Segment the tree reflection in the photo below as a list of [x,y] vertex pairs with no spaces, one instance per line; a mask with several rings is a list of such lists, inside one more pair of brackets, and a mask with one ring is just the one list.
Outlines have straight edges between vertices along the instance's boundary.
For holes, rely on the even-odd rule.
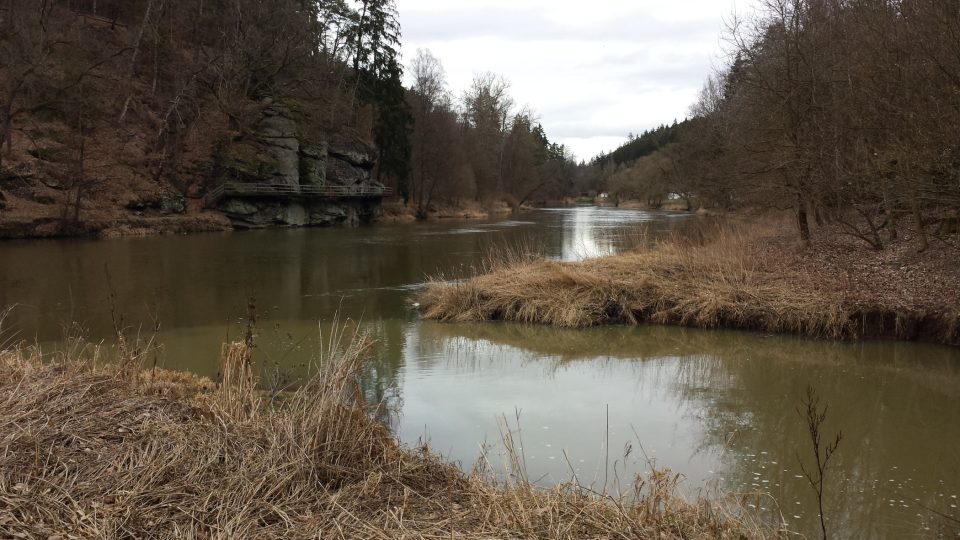
[[[795,410],[809,383],[831,408],[825,429],[828,434],[842,428],[846,440],[827,474],[826,500],[828,527],[838,531],[862,531],[865,536],[916,533],[936,520],[921,504],[952,514],[949,497],[960,492],[960,354],[954,349],[923,344],[888,342],[838,343],[744,332],[721,332],[662,327],[606,328],[577,331],[511,324],[424,324],[419,326],[421,348],[415,353],[422,361],[449,364],[466,375],[486,369],[510,369],[510,362],[539,363],[545,376],[567,366],[587,363],[594,369],[616,371],[666,390],[683,403],[702,428],[693,452],[717,458],[716,476],[720,489],[741,492],[759,491],[771,494],[780,505],[761,502],[772,520],[786,519],[790,525],[812,533],[819,530],[815,497],[798,466],[797,453],[806,451],[808,443],[805,425]],[[486,354],[456,354],[468,348],[482,348]]]
[[364,331],[375,337],[376,341],[373,351],[361,373],[359,383],[365,399],[372,410],[376,419],[395,433],[403,403],[401,372],[404,360],[403,356],[406,345],[406,329],[402,320],[382,320],[364,326]]

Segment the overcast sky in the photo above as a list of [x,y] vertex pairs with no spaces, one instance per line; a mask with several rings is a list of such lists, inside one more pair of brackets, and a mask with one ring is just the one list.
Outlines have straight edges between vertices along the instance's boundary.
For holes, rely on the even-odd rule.
[[428,49],[441,60],[447,72],[449,87],[458,98],[470,84],[475,73],[490,71],[503,75],[511,84],[511,94],[518,105],[529,105],[540,118],[550,138],[570,146],[579,159],[589,159],[600,152],[615,149],[629,134],[684,118],[706,75],[723,62],[725,43],[722,38],[725,20],[735,11],[742,16],[752,14],[754,0],[397,0],[403,34],[403,60],[407,65],[419,47]]

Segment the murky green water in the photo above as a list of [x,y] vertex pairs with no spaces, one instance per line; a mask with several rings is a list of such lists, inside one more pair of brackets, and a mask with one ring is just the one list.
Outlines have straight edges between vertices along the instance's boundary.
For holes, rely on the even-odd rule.
[[811,465],[805,429],[795,410],[809,383],[831,407],[827,432],[843,431],[843,441],[827,478],[827,524],[837,537],[892,538],[935,536],[956,537],[960,487],[960,349],[894,342],[832,343],[754,333],[654,327],[615,327],[576,331],[503,324],[450,325],[418,321],[408,299],[427,275],[462,276],[494,244],[539,244],[551,257],[573,259],[616,251],[624,230],[646,221],[655,231],[668,231],[686,218],[682,215],[580,208],[534,212],[511,220],[261,232],[97,241],[49,241],[0,244],[0,305],[19,304],[3,333],[43,344],[57,341],[70,321],[83,321],[92,340],[111,337],[111,315],[146,337],[159,320],[160,364],[215,376],[219,343],[242,332],[248,297],[257,298],[260,361],[281,381],[295,380],[312,358],[335,313],[358,322],[379,339],[375,357],[362,383],[369,397],[387,404],[382,417],[410,445],[426,438],[434,449],[469,467],[488,444],[487,458],[496,469],[505,467],[499,440],[508,429],[522,446],[528,477],[543,484],[576,478],[581,484],[616,490],[647,469],[647,460],[683,473],[685,490],[770,494],[749,499],[768,517],[815,537],[819,529],[815,499],[800,470],[798,456]]

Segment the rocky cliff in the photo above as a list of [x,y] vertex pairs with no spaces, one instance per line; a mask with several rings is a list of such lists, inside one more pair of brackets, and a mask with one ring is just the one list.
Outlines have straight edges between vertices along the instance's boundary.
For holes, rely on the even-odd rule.
[[103,236],[280,227],[351,225],[373,221],[379,214],[380,198],[342,198],[267,196],[223,197],[211,203],[207,198],[209,192],[224,184],[287,186],[292,188],[334,186],[372,190],[383,187],[371,177],[376,160],[374,147],[355,133],[330,135],[314,128],[287,107],[268,99],[259,104],[259,120],[251,127],[221,143],[196,146],[179,175],[183,185],[176,186],[157,177],[148,158],[152,151],[141,136],[124,139],[103,136],[108,130],[101,130],[87,142],[90,155],[111,157],[107,160],[87,158],[85,165],[90,174],[82,183],[77,181],[78,164],[77,153],[70,148],[69,128],[53,123],[41,124],[15,145],[14,157],[0,175],[0,238],[94,235]]
[[[15,91],[0,93],[0,238],[67,236],[101,236],[229,230],[238,227],[298,226],[358,223],[375,217],[379,198],[320,198],[322,186],[352,187],[367,194],[377,186],[371,179],[375,153],[369,142],[373,126],[372,105],[359,102],[349,90],[352,70],[341,59],[315,54],[314,20],[305,21],[297,7],[259,2],[195,4],[198,21],[176,2],[98,2],[121,8],[118,16],[107,18],[96,15],[97,2],[49,2],[44,10],[31,9],[31,0],[2,1],[17,9],[0,10],[0,20],[13,14],[15,21],[0,33],[0,87]],[[228,182],[252,185],[287,185],[293,197],[216,197],[211,205],[211,192]]]
[[[220,184],[244,184],[299,187],[304,186],[330,186],[374,188],[383,186],[371,179],[376,156],[373,147],[358,138],[333,142],[304,135],[290,109],[266,99],[261,110],[261,119],[250,132],[231,141],[220,153],[216,169],[216,181]],[[215,207],[227,216],[236,227],[245,228],[314,226],[368,222],[375,218],[380,200],[375,198],[361,200],[315,198],[311,199],[265,196],[226,197],[216,202]]]

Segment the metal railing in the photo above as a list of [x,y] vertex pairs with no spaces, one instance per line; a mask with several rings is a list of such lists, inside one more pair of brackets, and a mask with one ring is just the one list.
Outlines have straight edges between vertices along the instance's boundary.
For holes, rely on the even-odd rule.
[[384,187],[359,185],[351,186],[327,185],[320,186],[311,185],[268,184],[252,183],[224,183],[207,193],[206,198],[210,203],[214,203],[225,197],[272,197],[295,198],[365,198],[391,196],[393,189]]

